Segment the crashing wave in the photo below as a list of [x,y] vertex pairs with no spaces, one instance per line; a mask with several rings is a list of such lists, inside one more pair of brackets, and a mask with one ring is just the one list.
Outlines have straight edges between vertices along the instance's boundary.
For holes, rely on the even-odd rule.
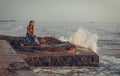
[[94,52],[99,53],[97,52],[98,48],[97,46],[98,36],[97,35],[89,32],[85,29],[80,28],[80,29],[77,30],[73,35],[73,36],[68,39],[64,37],[60,37],[60,40],[64,41],[68,41],[73,44],[77,46],[87,48],[94,51]]

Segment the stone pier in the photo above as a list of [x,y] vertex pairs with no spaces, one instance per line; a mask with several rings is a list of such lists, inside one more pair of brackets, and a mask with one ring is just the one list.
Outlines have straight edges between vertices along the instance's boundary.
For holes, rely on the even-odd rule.
[[16,52],[6,40],[0,40],[0,76],[35,76],[35,75],[28,65],[21,57],[17,52],[16,54]]
[[[0,35],[0,39],[4,39],[5,40],[1,40],[0,45],[0,51],[1,53],[0,58],[2,62],[7,63],[7,61],[11,63],[13,62],[17,63],[24,63],[27,67],[28,65],[34,67],[40,67],[47,66],[45,67],[56,66],[62,66],[60,67],[67,66],[99,66],[99,55],[93,51],[85,48],[79,47],[76,46],[68,42],[63,42],[55,38],[51,37],[39,37],[38,39],[40,43],[40,45],[38,46],[27,46],[25,43],[24,37],[18,37],[8,36]],[[2,52],[5,50],[7,53]],[[3,54],[8,54],[6,55],[2,55]],[[11,43],[11,47],[10,45]],[[7,46],[7,50],[6,48]]]

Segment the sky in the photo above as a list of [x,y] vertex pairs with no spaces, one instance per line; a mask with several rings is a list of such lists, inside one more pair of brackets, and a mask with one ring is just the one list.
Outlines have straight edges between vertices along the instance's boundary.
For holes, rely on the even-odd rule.
[[0,0],[0,20],[34,20],[44,21],[55,22],[62,22],[66,21],[71,22],[120,22],[120,0]]

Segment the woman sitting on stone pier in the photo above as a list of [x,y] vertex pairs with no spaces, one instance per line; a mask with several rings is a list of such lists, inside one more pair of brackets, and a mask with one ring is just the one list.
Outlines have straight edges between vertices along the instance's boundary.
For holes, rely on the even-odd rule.
[[27,31],[25,40],[27,45],[30,46],[35,45],[39,45],[40,44],[35,34],[34,33],[34,29],[35,23],[32,19],[29,23],[29,25],[27,27]]

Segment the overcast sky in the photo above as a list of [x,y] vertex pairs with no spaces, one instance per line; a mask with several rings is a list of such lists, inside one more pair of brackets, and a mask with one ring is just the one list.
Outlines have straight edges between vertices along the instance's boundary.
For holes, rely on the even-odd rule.
[[51,22],[58,21],[65,21],[82,22],[93,22],[91,21],[98,22],[120,22],[120,0],[0,0],[0,20],[6,20],[10,19],[15,20],[29,20],[31,19],[43,21],[53,21]]

